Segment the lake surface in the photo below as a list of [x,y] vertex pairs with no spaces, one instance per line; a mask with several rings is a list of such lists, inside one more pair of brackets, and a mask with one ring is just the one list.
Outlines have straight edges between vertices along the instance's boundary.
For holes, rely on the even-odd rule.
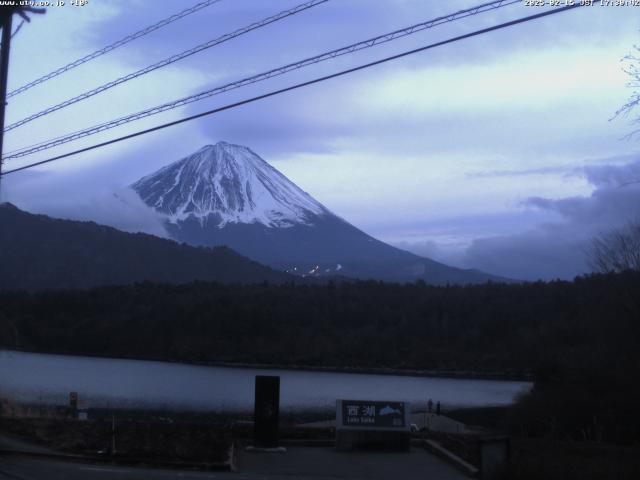
[[23,402],[67,405],[70,391],[77,391],[82,402],[89,407],[164,408],[219,411],[252,411],[254,398],[254,379],[256,375],[279,375],[281,379],[281,408],[286,411],[335,409],[335,399],[394,400],[424,403],[429,398],[441,402],[444,407],[503,405],[512,403],[518,394],[528,391],[532,385],[528,382],[434,378],[387,375],[201,366],[161,362],[27,353],[0,349],[0,396]]

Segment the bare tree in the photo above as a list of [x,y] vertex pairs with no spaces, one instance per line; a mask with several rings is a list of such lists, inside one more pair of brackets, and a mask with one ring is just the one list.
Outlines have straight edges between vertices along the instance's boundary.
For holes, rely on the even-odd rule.
[[[640,104],[640,45],[634,45],[631,53],[622,58],[623,66],[623,71],[628,75],[628,83],[625,85],[633,91],[626,103],[618,109],[610,120],[620,117],[628,117]],[[636,127],[640,124],[640,114],[631,119],[630,124],[634,126],[634,130],[625,137],[630,138],[640,133],[640,128]]]
[[627,225],[599,235],[593,239],[588,250],[589,260],[590,267],[595,271],[603,273],[618,272],[629,270],[636,270],[640,271],[640,220],[628,223]]
[[[627,74],[628,80],[625,86],[631,90],[631,94],[626,103],[619,108],[609,120],[612,121],[619,117],[627,118],[631,116],[632,112],[640,106],[640,45],[634,45],[631,53],[620,59],[623,64],[622,70]],[[626,134],[623,138],[629,140],[635,136],[640,134],[640,113],[630,120],[630,124],[633,128],[630,133]],[[640,177],[636,178],[631,178],[618,186],[622,187],[640,183]]]

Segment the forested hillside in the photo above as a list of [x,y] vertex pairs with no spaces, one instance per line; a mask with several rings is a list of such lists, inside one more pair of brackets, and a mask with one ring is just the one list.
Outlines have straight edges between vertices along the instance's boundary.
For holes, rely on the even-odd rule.
[[159,282],[182,283],[197,280],[249,283],[263,281],[282,282],[293,278],[254,262],[226,247],[210,248],[198,248],[179,244],[175,242],[150,235],[127,233],[94,223],[55,219],[42,215],[29,214],[7,203],[0,205],[0,289],[15,289],[38,290],[50,288],[88,288],[99,285],[120,284],[130,284],[146,280]]

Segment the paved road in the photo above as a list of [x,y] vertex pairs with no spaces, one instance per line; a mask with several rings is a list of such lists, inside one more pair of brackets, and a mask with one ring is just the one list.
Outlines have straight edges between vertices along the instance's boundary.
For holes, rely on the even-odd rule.
[[60,452],[54,450],[29,443],[10,437],[5,436],[0,434],[0,450],[11,450],[21,452],[26,452],[48,454],[56,454]]
[[48,460],[34,459],[23,457],[0,457],[0,480],[145,480],[167,480],[178,479],[187,480],[191,479],[240,478],[233,474],[224,472],[222,476],[214,472],[189,472],[155,469],[92,465]]
[[428,478],[438,480],[463,480],[467,478],[452,467],[422,450],[413,450],[409,453],[341,453],[328,449],[315,448],[291,448],[286,454],[244,453],[240,455],[240,472],[202,472],[92,465],[14,456],[0,456],[0,480],[170,480],[174,479],[187,480],[213,479],[258,480],[285,480],[390,479],[401,479],[405,480]]
[[452,480],[464,480],[468,478],[453,467],[421,448],[412,448],[410,452],[338,452],[331,448],[309,447],[289,448],[287,454],[239,453],[239,465],[241,472],[248,474],[263,474],[262,478],[275,479],[287,479],[300,478],[317,480],[321,479],[378,480],[396,479],[409,480],[417,479]]

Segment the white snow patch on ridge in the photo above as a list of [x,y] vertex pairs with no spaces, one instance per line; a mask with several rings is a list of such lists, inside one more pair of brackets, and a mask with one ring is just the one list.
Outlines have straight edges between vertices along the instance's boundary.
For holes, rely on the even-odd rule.
[[191,155],[167,166],[141,179],[132,186],[146,203],[165,215],[174,224],[193,216],[202,223],[215,222],[220,229],[228,223],[260,223],[270,227],[290,227],[296,224],[310,224],[313,216],[331,213],[327,209],[248,148],[219,141],[216,145],[207,145]]

